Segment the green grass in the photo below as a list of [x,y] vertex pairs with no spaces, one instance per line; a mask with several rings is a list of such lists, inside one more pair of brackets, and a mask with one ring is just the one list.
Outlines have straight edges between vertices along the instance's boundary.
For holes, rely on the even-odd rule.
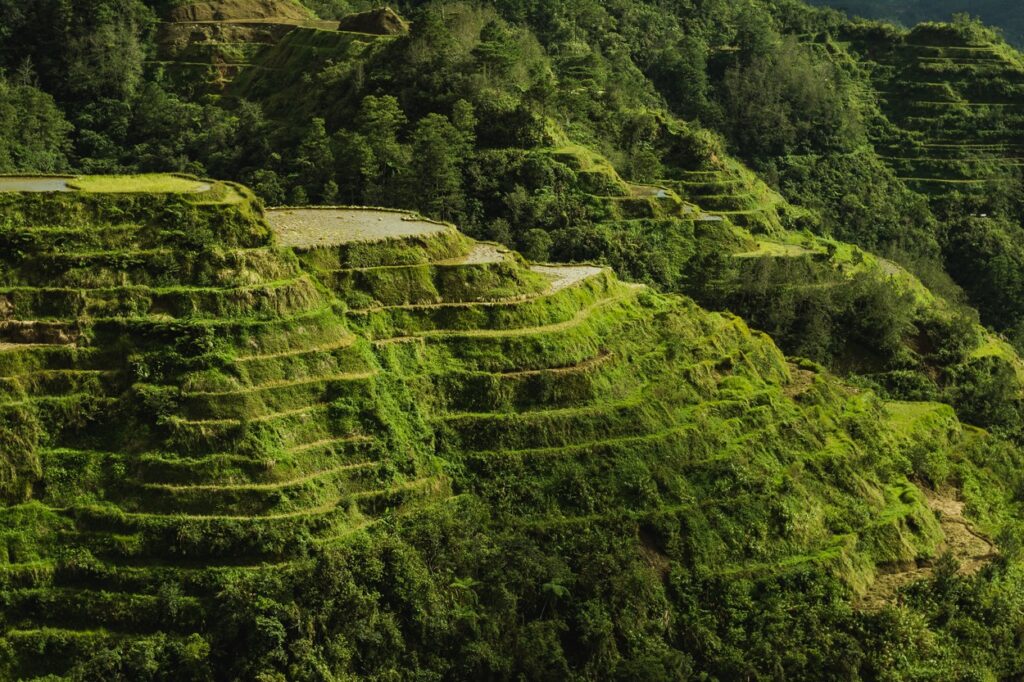
[[209,191],[211,187],[210,183],[184,176],[168,174],[145,174],[141,175],[132,175],[78,176],[69,181],[69,186],[84,192],[97,193],[128,193],[148,194],[170,193],[195,193]]
[[757,242],[758,250],[733,254],[733,257],[740,258],[775,257],[796,257],[815,254],[816,253],[825,253],[820,249],[811,249],[801,244],[791,243],[782,243],[774,241],[766,241],[762,240]]

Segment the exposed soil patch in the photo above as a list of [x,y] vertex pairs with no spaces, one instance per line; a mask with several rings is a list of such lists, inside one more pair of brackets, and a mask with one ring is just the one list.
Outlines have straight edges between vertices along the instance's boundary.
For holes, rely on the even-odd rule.
[[[161,56],[175,60],[194,45],[237,44],[247,43],[269,45],[275,44],[302,22],[288,19],[253,19],[245,21],[229,21],[183,22],[163,25],[158,38]],[[233,66],[240,69],[242,64],[222,64],[223,67]],[[211,58],[211,65],[217,65],[217,59]]]
[[889,260],[880,258],[878,259],[882,272],[888,276],[897,276],[902,272],[902,268]]
[[661,550],[653,532],[649,528],[641,527],[638,533],[641,554],[650,567],[655,571],[662,580],[667,579],[671,569],[671,563],[669,559]]
[[0,344],[13,345],[35,345],[70,344],[76,342],[79,335],[77,331],[59,323],[40,322],[36,321],[7,320],[0,322]]
[[510,252],[506,249],[495,244],[481,243],[475,243],[468,254],[459,258],[443,261],[439,261],[439,264],[446,265],[478,265],[502,262],[508,258]]
[[273,209],[266,212],[267,219],[283,246],[295,248],[314,248],[356,242],[367,242],[439,234],[449,229],[447,225],[430,221],[410,213],[370,209],[309,208],[305,209]]
[[930,508],[937,513],[946,536],[946,546],[961,563],[960,573],[964,575],[972,575],[976,573],[997,554],[997,548],[989,539],[978,533],[970,522],[963,516],[964,504],[950,494],[943,495],[926,490],[924,490]]
[[598,275],[603,271],[601,267],[591,266],[570,266],[536,265],[531,267],[532,271],[552,278],[551,291],[558,291],[573,285],[590,277]]
[[[946,539],[939,553],[950,552],[960,565],[959,575],[974,575],[998,554],[998,549],[990,540],[979,533],[963,515],[964,503],[956,499],[956,491],[948,490],[937,492],[921,488],[929,507],[937,514]],[[892,602],[901,588],[914,582],[930,577],[934,571],[933,561],[919,561],[904,564],[881,567],[875,581],[864,596],[860,599],[859,606],[864,609],[879,609]]]
[[793,398],[807,391],[813,385],[814,379],[817,375],[815,372],[801,368],[794,364],[789,363],[791,382],[783,388],[783,393],[788,397]]

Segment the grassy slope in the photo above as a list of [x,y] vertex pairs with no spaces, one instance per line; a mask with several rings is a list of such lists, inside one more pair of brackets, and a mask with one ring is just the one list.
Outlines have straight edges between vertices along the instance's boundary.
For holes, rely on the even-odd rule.
[[[5,258],[3,272],[15,326],[37,320],[76,331],[76,343],[30,343],[12,336],[0,355],[5,391],[5,462],[16,474],[5,482],[5,655],[7,675],[66,674],[127,641],[168,648],[191,632],[210,647],[211,666],[227,666],[223,615],[211,610],[227,584],[272,571],[284,580],[333,544],[388,545],[399,519],[414,549],[440,504],[483,505],[492,520],[476,530],[500,545],[572,530],[579,539],[571,553],[541,542],[573,566],[614,538],[651,554],[659,565],[728,581],[811,569],[839,577],[855,592],[869,586],[876,565],[934,557],[943,532],[909,479],[912,447],[941,459],[959,437],[955,416],[927,406],[891,408],[827,375],[790,366],[767,337],[751,332],[742,321],[599,274],[544,297],[521,261],[506,260],[490,272],[512,290],[503,303],[470,304],[479,266],[453,267],[443,278],[428,266],[466,254],[466,241],[399,240],[294,253],[278,249],[251,204],[209,205],[181,196],[89,195],[3,197],[4,239],[25,245]],[[424,279],[424,299],[386,304],[395,283]],[[339,299],[357,299],[354,286],[380,319],[345,313]],[[677,610],[656,572],[644,584]],[[169,248],[173,266],[148,262],[146,254]],[[86,307],[110,311],[91,315],[64,301],[71,290]],[[441,552],[440,565],[480,559]],[[441,573],[423,597],[458,577]],[[601,599],[581,578],[579,598]],[[107,270],[122,286],[111,291],[100,279]]]

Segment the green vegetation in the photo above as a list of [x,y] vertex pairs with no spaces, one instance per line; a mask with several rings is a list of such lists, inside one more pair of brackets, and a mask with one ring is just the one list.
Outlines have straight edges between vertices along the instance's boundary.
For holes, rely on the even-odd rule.
[[180,193],[203,192],[208,191],[210,186],[195,179],[179,176],[164,174],[152,174],[148,175],[116,176],[85,176],[69,180],[69,187],[85,192],[108,193],[128,192],[133,193]]
[[864,17],[884,20],[910,26],[927,21],[947,21],[959,13],[969,13],[978,17],[988,24],[1001,29],[1009,41],[1019,46],[1024,44],[1024,21],[1017,5],[1011,0],[904,0],[813,0],[812,4],[830,6]]
[[0,538],[0,679],[1013,679],[1024,673],[1020,652],[1022,420],[1024,57],[991,29],[966,16],[907,29],[784,0],[701,1],[397,2],[401,17],[358,0],[0,2]]
[[[889,404],[820,372],[788,364],[769,339],[734,317],[704,312],[689,301],[620,282],[605,269],[587,266],[533,266],[498,248],[445,229],[368,241],[348,231],[325,231],[313,211],[275,225],[294,232],[303,215],[322,240],[294,251],[279,247],[252,196],[238,186],[239,203],[207,202],[203,193],[121,193],[134,178],[75,178],[97,192],[1,194],[5,248],[0,359],[5,414],[3,668],[5,677],[138,678],[172,671],[186,679],[259,678],[315,679],[317,669],[371,678],[390,671],[444,677],[583,674],[632,676],[634,670],[696,671],[787,670],[809,676],[846,663],[829,655],[812,666],[770,654],[739,663],[748,643],[726,636],[726,657],[679,633],[724,614],[735,590],[811,580],[812,592],[785,590],[787,600],[829,597],[835,633],[889,628],[838,604],[870,590],[877,567],[938,558],[944,533],[912,477],[939,487],[958,471],[982,477],[988,469],[952,456],[966,437],[951,410],[929,405]],[[999,484],[981,496],[995,536],[1014,519]],[[760,251],[791,258],[797,245],[764,245]],[[889,665],[864,648],[863,666]],[[602,641],[582,636],[604,621]],[[364,211],[370,227],[382,214]]]

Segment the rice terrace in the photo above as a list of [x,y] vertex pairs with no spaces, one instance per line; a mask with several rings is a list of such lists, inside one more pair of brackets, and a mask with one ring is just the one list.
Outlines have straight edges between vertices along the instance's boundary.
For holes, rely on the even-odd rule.
[[[1014,44],[1018,24],[993,1],[978,9],[1007,32],[962,13],[908,27],[794,0],[671,3],[585,0],[373,3],[362,0],[0,0],[0,682],[431,681],[1021,680],[1024,670],[1024,56]],[[909,18],[922,8],[894,1],[859,7]]]
[[269,211],[267,216],[279,239],[285,246],[305,248],[333,245],[356,241],[377,241],[397,238],[432,235],[445,230],[447,226],[416,217],[411,214],[392,211],[365,209],[332,209],[328,208],[300,209],[281,208]]

